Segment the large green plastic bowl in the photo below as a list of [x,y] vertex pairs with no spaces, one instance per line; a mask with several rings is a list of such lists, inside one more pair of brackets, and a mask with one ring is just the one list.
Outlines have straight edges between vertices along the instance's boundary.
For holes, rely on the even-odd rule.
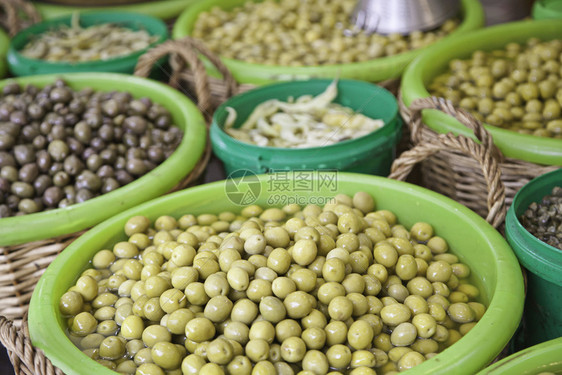
[[[401,89],[404,103],[409,106],[413,100],[431,96],[425,87],[437,76],[447,70],[449,61],[456,58],[469,58],[474,51],[480,49],[487,51],[502,48],[510,42],[525,43],[530,37],[537,37],[544,40],[550,40],[562,37],[562,22],[558,20],[541,20],[539,21],[525,21],[506,24],[475,31],[441,43],[428,50],[412,62],[406,70],[402,78]],[[492,134],[495,144],[507,157],[545,165],[562,165],[562,140],[525,135],[485,124],[485,128]],[[436,110],[424,110],[422,114],[423,122],[438,133],[447,133],[462,134],[476,139],[472,131],[452,117]]]
[[136,180],[111,192],[81,203],[62,208],[26,215],[0,219],[0,246],[20,244],[77,232],[91,227],[116,214],[129,208],[168,192],[190,172],[202,154],[206,139],[205,121],[195,105],[183,95],[163,84],[147,79],[126,75],[107,73],[73,73],[75,74],[34,76],[0,81],[0,89],[9,83],[16,82],[23,85],[31,84],[42,87],[61,77],[74,89],[80,89],[88,87],[101,91],[128,91],[135,97],[148,97],[167,108],[172,115],[174,123],[184,131],[183,139],[174,153],[158,167]]
[[232,137],[224,131],[224,124],[228,116],[227,107],[233,107],[238,115],[233,128],[241,126],[256,106],[269,99],[278,99],[286,102],[290,96],[294,98],[304,95],[317,95],[323,92],[332,81],[327,79],[312,80],[277,83],[257,88],[236,96],[225,102],[215,111],[210,131],[210,136],[214,152],[223,163],[227,174],[237,178],[245,169],[257,174],[281,170],[303,170],[328,169],[373,174],[385,176],[389,174],[391,164],[395,156],[396,146],[400,138],[402,122],[399,117],[397,101],[391,93],[382,87],[370,83],[350,80],[338,80],[338,95],[334,101],[374,119],[381,119],[386,123],[383,127],[362,137],[321,147],[301,148],[287,148],[263,147],[242,142]]
[[2,78],[6,75],[7,69],[6,57],[10,41],[9,37],[8,36],[5,32],[0,29],[0,78]]
[[490,366],[476,375],[510,375],[514,374],[521,375],[535,375],[544,372],[551,372],[557,374],[562,373],[562,337],[525,349],[515,353]]
[[7,58],[11,73],[16,76],[73,72],[108,72],[132,74],[133,73],[139,57],[150,48],[168,39],[168,33],[166,24],[160,20],[150,16],[133,13],[117,12],[97,12],[93,13],[80,13],[80,25],[84,27],[106,23],[114,23],[135,30],[145,30],[150,34],[159,38],[146,48],[127,55],[106,60],[100,60],[88,62],[51,62],[39,59],[29,58],[19,53],[31,39],[44,32],[54,29],[62,25],[71,26],[72,15],[38,23],[17,33],[11,40]]
[[[522,277],[517,260],[503,237],[480,217],[465,207],[446,197],[417,186],[380,177],[346,173],[338,173],[328,184],[320,173],[309,179],[314,185],[313,191],[288,191],[286,196],[301,204],[312,203],[323,204],[337,193],[353,194],[358,191],[366,191],[376,199],[378,209],[392,210],[403,225],[410,226],[417,221],[428,221],[434,226],[437,235],[445,237],[451,245],[451,251],[472,268],[472,279],[482,291],[482,302],[490,305],[483,317],[468,334],[442,353],[411,370],[410,374],[473,374],[490,363],[508,342],[519,323],[523,307],[524,294]],[[65,335],[65,320],[61,317],[58,306],[59,298],[76,280],[81,272],[89,267],[90,260],[96,252],[126,238],[123,229],[125,223],[132,215],[147,215],[152,221],[161,215],[172,215],[178,217],[187,213],[197,214],[229,211],[240,212],[241,208],[226,197],[225,188],[242,185],[229,184],[221,181],[188,189],[150,201],[120,214],[100,224],[79,238],[54,260],[39,281],[32,297],[29,312],[29,329],[33,344],[44,351],[48,358],[68,375],[83,374],[114,375],[114,373],[83,354]],[[257,194],[256,204],[268,206],[267,202],[284,193],[270,190],[271,183],[287,176],[273,175],[258,175],[259,181],[248,179],[247,187],[253,187]],[[295,176],[287,181],[292,183],[299,179]]]
[[558,169],[535,178],[520,189],[516,195],[506,217],[506,237],[522,265],[528,270],[527,294],[522,329],[518,334],[527,346],[536,344],[562,336],[562,264],[562,251],[538,239],[524,228],[518,219],[527,209],[532,202],[540,202],[544,196],[551,194],[552,190],[555,186],[562,186],[562,169]]
[[[242,83],[261,84],[276,81],[285,80],[304,79],[312,77],[321,78],[332,78],[337,77],[376,82],[399,77],[409,62],[426,48],[422,48],[397,55],[375,59],[371,61],[343,64],[303,67],[276,66],[250,63],[238,60],[226,58],[220,58],[230,70],[236,80]],[[172,33],[173,39],[178,39],[191,34],[195,23],[200,13],[209,10],[215,6],[228,10],[244,4],[247,0],[203,0],[186,9],[180,16],[174,26]],[[462,0],[463,21],[456,30],[444,39],[449,39],[472,30],[482,27],[485,19],[482,7],[478,0]],[[215,76],[219,76],[218,72],[208,65],[209,72]]]
[[70,15],[75,12],[98,11],[133,12],[153,16],[165,20],[173,19],[189,6],[199,0],[156,0],[130,4],[126,4],[114,6],[98,6],[94,7],[72,6],[56,4],[40,1],[32,2],[39,12],[43,19],[50,19]]

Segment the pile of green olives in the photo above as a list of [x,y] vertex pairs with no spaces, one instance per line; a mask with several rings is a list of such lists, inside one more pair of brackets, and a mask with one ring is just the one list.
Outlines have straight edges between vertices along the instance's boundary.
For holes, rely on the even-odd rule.
[[197,17],[191,36],[202,39],[211,50],[223,57],[236,59],[251,63],[288,66],[308,66],[360,62],[397,54],[430,45],[455,30],[460,22],[456,19],[448,20],[436,30],[422,32],[418,30],[407,35],[393,34],[389,35],[369,34],[357,29],[350,21],[350,16],[357,0],[332,1],[328,0],[286,0],[280,1],[266,0],[262,2],[247,1],[244,5],[227,11],[215,6]]
[[92,267],[81,274],[76,282],[60,299],[60,311],[67,320],[69,337],[86,355],[119,373],[144,375],[187,374],[213,375],[272,374],[331,375],[392,374],[412,368],[452,345],[475,326],[485,312],[486,306],[479,302],[479,289],[468,282],[471,269],[450,252],[447,240],[436,235],[430,223],[417,222],[408,230],[390,210],[376,210],[374,199],[368,193],[358,192],[353,197],[339,194],[323,207],[311,204],[304,207],[292,204],[279,208],[265,208],[255,205],[245,206],[239,214],[224,212],[217,214],[185,215],[180,217],[160,216],[153,223],[145,216],[132,216],[123,228],[128,239],[96,253],[91,262]]
[[32,85],[22,86],[16,83],[6,84],[0,96],[0,218],[37,212],[72,205],[112,191],[133,181],[153,169],[171,155],[181,141],[183,133],[178,127],[172,126],[172,117],[168,110],[146,98],[135,99],[127,92],[98,92],[87,88],[76,92],[59,78],[53,83],[41,88]]
[[478,119],[492,125],[525,134],[562,139],[562,40],[554,40],[543,42],[536,38],[530,38],[526,44],[508,43],[505,48],[487,52],[479,50],[475,51],[470,59],[454,59],[449,62],[449,71],[436,77],[428,88],[432,95],[444,97],[450,100],[455,104],[470,111]]

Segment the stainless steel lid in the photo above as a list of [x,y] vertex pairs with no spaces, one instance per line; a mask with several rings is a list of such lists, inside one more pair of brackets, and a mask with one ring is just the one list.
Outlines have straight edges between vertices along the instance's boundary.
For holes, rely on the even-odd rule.
[[358,0],[358,3],[352,14],[351,21],[359,28],[371,33],[389,34],[393,33],[408,34],[417,30],[423,31],[433,29],[443,24],[446,20],[455,16],[460,11],[460,0]]

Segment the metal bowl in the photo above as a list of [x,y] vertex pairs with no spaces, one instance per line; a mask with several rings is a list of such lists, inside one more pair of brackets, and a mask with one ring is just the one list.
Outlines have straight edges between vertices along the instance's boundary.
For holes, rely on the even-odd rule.
[[359,0],[352,14],[352,22],[359,28],[371,33],[389,34],[393,33],[408,34],[414,31],[423,31],[433,29],[439,26],[449,19],[455,16],[460,10],[460,0]]

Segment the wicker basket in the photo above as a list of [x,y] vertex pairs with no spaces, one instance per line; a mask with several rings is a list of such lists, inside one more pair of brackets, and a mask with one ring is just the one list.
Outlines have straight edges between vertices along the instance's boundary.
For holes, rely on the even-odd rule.
[[[505,204],[508,209],[517,191],[533,178],[561,167],[541,165],[510,158],[506,158],[494,144],[491,134],[473,116],[463,109],[455,108],[451,102],[442,98],[432,97],[416,99],[408,109],[400,100],[400,112],[408,125],[411,142],[414,147],[409,155],[422,163],[422,182],[425,187],[445,195],[466,206],[484,217],[496,214],[491,211],[491,197],[486,195],[488,185],[486,174],[491,172],[480,167],[477,155],[463,153],[454,148],[443,148],[437,152],[431,152],[423,146],[431,144],[437,138],[442,137],[422,122],[421,113],[423,109],[436,109],[456,118],[461,123],[471,129],[483,147],[482,151],[494,158],[497,162],[505,190]],[[493,222],[498,224],[504,219],[499,217]]]
[[0,26],[6,30],[10,36],[14,36],[19,31],[35,23],[39,22],[41,18],[38,12],[30,2],[23,0],[0,0]]

